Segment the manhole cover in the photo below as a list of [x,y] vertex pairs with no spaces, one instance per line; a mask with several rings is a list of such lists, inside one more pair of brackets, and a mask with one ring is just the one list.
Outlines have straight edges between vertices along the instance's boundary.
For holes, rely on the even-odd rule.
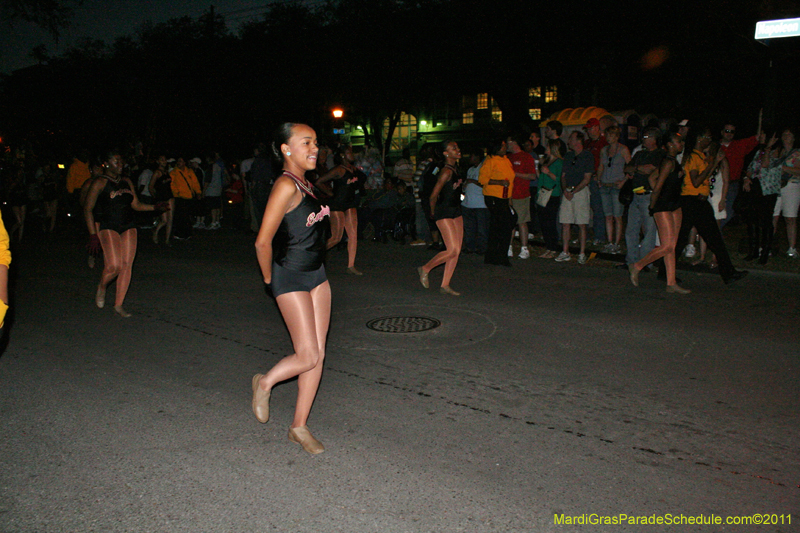
[[367,322],[366,326],[374,331],[392,333],[414,333],[421,332],[433,329],[441,325],[440,321],[436,319],[428,317],[412,316],[398,316],[396,317],[385,317],[373,319]]

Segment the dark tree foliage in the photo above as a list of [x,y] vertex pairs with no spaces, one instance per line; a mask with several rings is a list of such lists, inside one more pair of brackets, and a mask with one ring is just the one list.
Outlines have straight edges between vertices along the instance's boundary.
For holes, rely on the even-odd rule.
[[73,9],[81,4],[82,0],[1,0],[0,5],[0,20],[7,23],[14,23],[17,19],[33,23],[45,29],[57,40],[61,29],[68,25],[73,14]]
[[429,117],[457,107],[461,95],[488,91],[503,110],[504,125],[529,124],[527,88],[533,85],[558,85],[560,93],[558,108],[597,105],[611,110],[634,109],[642,113],[708,121],[735,120],[746,130],[764,105],[766,118],[798,118],[798,77],[786,75],[798,69],[798,40],[778,39],[766,46],[752,39],[755,21],[785,16],[798,1],[741,3],[734,10],[727,0],[714,0],[690,5],[672,0],[654,3],[624,2],[614,4],[567,0],[558,2],[499,0],[329,0],[323,3],[275,2],[260,20],[242,25],[234,35],[212,10],[197,19],[185,17],[158,24],[145,24],[134,34],[108,44],[87,39],[58,58],[38,50],[40,65],[5,76],[1,85],[0,116],[3,137],[32,139],[55,146],[119,147],[138,139],[151,149],[193,156],[210,149],[242,155],[254,143],[267,138],[275,124],[289,119],[327,127],[331,108],[342,105],[348,121],[363,127],[373,145],[389,144],[381,135],[385,118],[394,124],[402,111]]

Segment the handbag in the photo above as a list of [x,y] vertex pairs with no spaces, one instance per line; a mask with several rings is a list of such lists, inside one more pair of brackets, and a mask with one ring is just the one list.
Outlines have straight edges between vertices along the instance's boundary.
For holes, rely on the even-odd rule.
[[745,213],[757,210],[760,198],[763,196],[760,180],[757,178],[751,180],[750,191],[741,190],[735,197],[732,208],[735,213]]
[[624,206],[628,206],[632,203],[634,195],[633,188],[633,180],[628,178],[620,189],[618,200]]
[[536,204],[542,207],[546,207],[549,201],[552,194],[552,189],[548,189],[541,186],[538,191],[536,200]]

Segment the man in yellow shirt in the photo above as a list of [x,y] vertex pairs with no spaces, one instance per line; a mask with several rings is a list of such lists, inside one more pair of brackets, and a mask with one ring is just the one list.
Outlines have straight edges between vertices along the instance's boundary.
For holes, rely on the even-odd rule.
[[711,205],[708,200],[710,192],[709,177],[713,175],[717,167],[725,156],[724,150],[719,150],[716,157],[711,161],[705,152],[712,140],[710,128],[700,128],[694,150],[686,155],[683,161],[684,179],[681,198],[682,222],[677,244],[676,250],[683,250],[687,243],[690,230],[694,227],[707,244],[709,249],[716,255],[719,266],[719,272],[725,284],[730,284],[744,277],[749,272],[735,270],[723,239]]
[[183,240],[190,238],[192,234],[191,213],[193,203],[199,200],[201,193],[201,188],[196,175],[192,169],[187,166],[184,158],[178,158],[176,162],[176,166],[170,173],[172,191],[175,203],[175,211],[173,221],[173,234],[176,239]]
[[1,215],[0,218],[0,329],[2,329],[8,306],[9,297],[8,296],[8,271],[11,260],[11,254],[9,250],[9,237],[5,227]]
[[69,209],[71,213],[77,213],[76,220],[82,221],[82,209],[79,202],[80,192],[83,185],[91,176],[88,162],[89,158],[87,151],[81,151],[73,160],[68,169],[66,181],[66,186],[69,197]]
[[484,256],[484,263],[505,266],[511,266],[507,253],[511,238],[511,232],[515,225],[512,216],[510,201],[515,175],[512,163],[506,156],[507,150],[506,139],[497,137],[491,144],[489,154],[483,163],[479,172],[478,182],[483,188],[484,199],[490,215],[487,250]]

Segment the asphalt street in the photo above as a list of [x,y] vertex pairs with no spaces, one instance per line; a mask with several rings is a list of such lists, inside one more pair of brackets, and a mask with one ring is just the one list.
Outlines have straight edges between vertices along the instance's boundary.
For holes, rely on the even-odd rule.
[[[265,293],[255,259],[252,237],[220,230],[166,247],[154,245],[143,230],[126,307],[134,315],[127,320],[95,307],[93,297],[100,270],[87,268],[82,243],[72,239],[31,241],[14,251],[12,306],[0,368],[0,532],[300,531],[304,532],[797,531],[800,520],[800,334],[800,276],[760,271],[729,287],[715,274],[680,272],[690,296],[667,294],[653,274],[642,274],[639,289],[609,263],[596,259],[586,264],[514,259],[512,268],[485,266],[478,255],[462,255],[452,283],[460,298],[438,293],[442,268],[431,273],[431,290],[421,287],[415,269],[434,255],[423,247],[361,242],[357,263],[364,276],[346,275],[346,252],[332,251],[326,264],[333,293],[333,311],[323,381],[308,425],[327,451],[312,457],[286,438],[297,389],[293,380],[273,389],[269,424],[258,424],[250,408],[250,380],[292,349],[275,302]],[[752,517],[757,512],[777,517],[768,525],[570,525],[563,520],[591,517]],[[441,325],[422,332],[379,332],[366,326],[374,319],[404,327],[416,316]]]

